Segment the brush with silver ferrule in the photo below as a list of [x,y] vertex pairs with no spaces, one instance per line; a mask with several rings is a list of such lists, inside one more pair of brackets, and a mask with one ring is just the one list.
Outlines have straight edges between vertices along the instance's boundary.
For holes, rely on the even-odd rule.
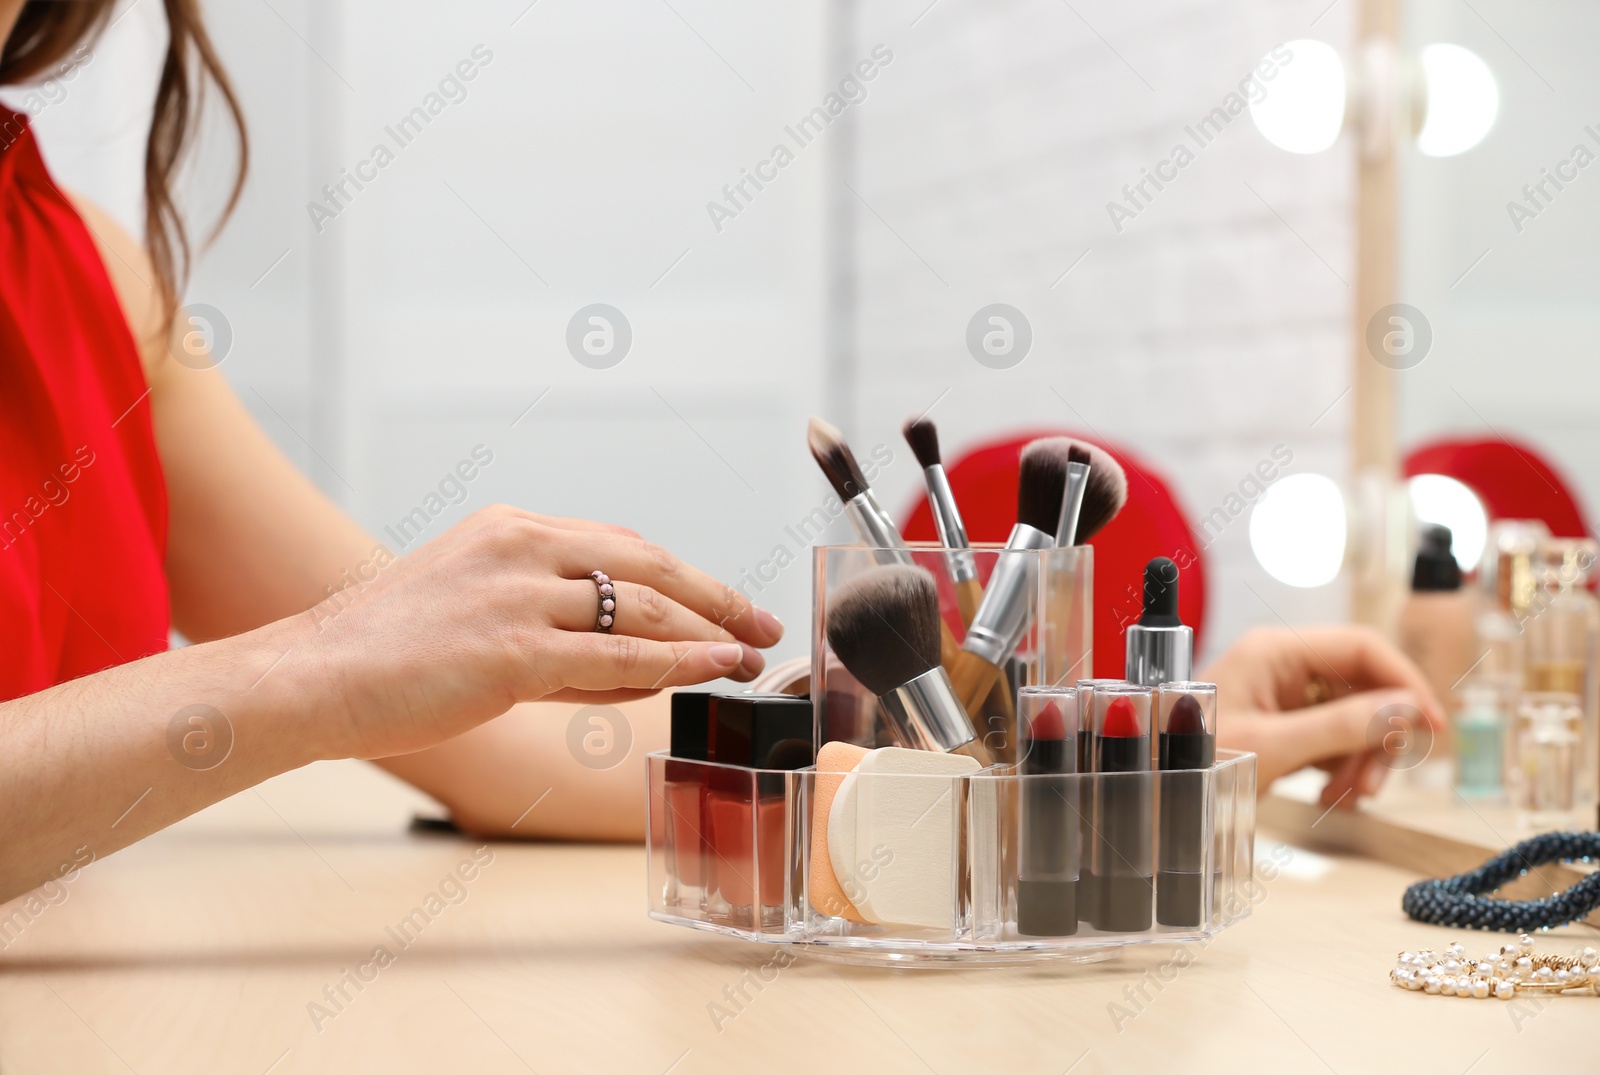
[[1056,532],[1058,545],[1064,547],[1086,543],[1110,522],[1125,504],[1127,495],[1126,475],[1123,469],[1109,453],[1087,442],[1073,440],[1069,452],[1066,494],[1063,499],[1060,522]]
[[874,496],[853,452],[838,429],[823,420],[813,417],[808,425],[808,443],[813,456],[844,505],[845,512],[862,543],[879,551],[876,556],[881,563],[912,564],[912,558],[895,524]]
[[1021,453],[1019,468],[1018,518],[1003,551],[999,554],[979,608],[963,642],[963,658],[951,675],[970,713],[979,706],[1028,627],[1035,557],[1016,553],[1055,547],[1072,441],[1064,436],[1033,441]]
[[[854,454],[838,429],[814,416],[808,425],[808,443],[811,452],[841,501],[860,542],[872,550],[874,559],[881,564],[914,565],[914,560],[892,519],[875,498]],[[949,627],[941,618],[939,622],[941,662],[949,668],[958,657],[959,651]]]
[[826,640],[844,667],[866,688],[878,696],[896,743],[904,747],[969,755],[987,766],[990,759],[940,662],[940,613],[937,585],[932,575],[921,567],[892,565],[874,567],[841,586],[830,600],[825,627]]
[[982,595],[977,566],[958,506],[942,463],[936,425],[925,416],[907,420],[901,430],[923,470],[930,507],[941,543],[948,550],[945,556],[950,576],[955,589],[964,625],[971,625]]

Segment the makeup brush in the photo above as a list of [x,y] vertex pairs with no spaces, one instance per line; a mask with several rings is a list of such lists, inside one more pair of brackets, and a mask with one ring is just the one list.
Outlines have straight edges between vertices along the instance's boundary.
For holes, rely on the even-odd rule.
[[812,417],[808,426],[808,443],[813,456],[842,502],[859,539],[866,545],[886,551],[880,555],[880,562],[910,565],[913,561],[892,519],[877,501],[851,449],[838,429],[820,418]]
[[1018,519],[996,563],[976,616],[966,632],[962,653],[951,673],[952,681],[969,714],[976,714],[1028,626],[1029,594],[1033,574],[1031,557],[1010,555],[1006,552],[1032,551],[1056,546],[1056,529],[1060,524],[1071,450],[1075,442],[1063,436],[1034,440],[1022,450],[1019,468]]
[[825,627],[827,641],[847,671],[878,697],[899,746],[968,755],[986,766],[991,761],[940,662],[941,616],[936,582],[930,572],[916,566],[889,565],[872,568],[841,586],[831,600]]
[[1127,499],[1127,482],[1124,470],[1108,452],[1084,441],[1072,440],[1069,452],[1067,488],[1057,533],[1057,545],[1068,546],[1087,543],[1120,512]]
[[947,550],[946,559],[964,626],[970,626],[982,596],[982,588],[964,524],[942,463],[936,426],[929,418],[921,417],[907,420],[902,428],[903,435],[923,469],[931,509],[940,540]]
[[[874,496],[853,452],[838,429],[820,418],[812,417],[808,426],[808,443],[811,453],[841,500],[858,538],[863,544],[878,550],[876,557],[881,564],[914,565],[914,561],[893,521]],[[957,659],[959,652],[948,627],[941,618],[939,623],[941,659],[947,667]]]

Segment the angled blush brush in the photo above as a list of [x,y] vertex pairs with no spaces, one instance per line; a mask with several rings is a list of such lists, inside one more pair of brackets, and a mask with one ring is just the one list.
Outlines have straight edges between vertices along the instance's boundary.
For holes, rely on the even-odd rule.
[[901,430],[923,470],[931,510],[941,543],[947,548],[946,560],[964,625],[970,627],[983,594],[975,559],[971,551],[966,529],[942,462],[936,426],[929,418],[921,417],[907,420]]

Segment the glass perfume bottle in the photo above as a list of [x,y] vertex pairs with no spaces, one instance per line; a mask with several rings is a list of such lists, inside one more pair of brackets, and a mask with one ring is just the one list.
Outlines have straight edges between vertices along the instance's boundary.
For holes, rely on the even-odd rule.
[[1529,831],[1562,828],[1575,824],[1578,804],[1578,763],[1581,739],[1582,710],[1577,695],[1560,692],[1528,692],[1519,699],[1515,720],[1513,763],[1508,768],[1513,778],[1512,803],[1521,826]]
[[1588,588],[1600,547],[1590,539],[1550,538],[1541,543],[1535,565],[1537,586],[1523,626],[1526,640],[1525,686],[1530,692],[1558,692],[1576,695],[1581,712],[1580,737],[1577,760],[1577,793],[1584,804],[1592,804],[1600,790],[1600,681],[1595,663],[1600,652],[1600,603]]
[[1476,681],[1498,685],[1513,695],[1524,689],[1525,669],[1525,640],[1522,628],[1535,593],[1534,562],[1540,543],[1551,536],[1543,522],[1526,520],[1502,520],[1492,523],[1478,572],[1478,608],[1476,622],[1478,638],[1478,655],[1473,677]]
[[1507,694],[1500,685],[1476,682],[1464,686],[1458,690],[1459,705],[1453,717],[1455,760],[1455,787],[1462,796],[1469,798],[1499,797],[1503,790],[1504,749],[1507,733]]

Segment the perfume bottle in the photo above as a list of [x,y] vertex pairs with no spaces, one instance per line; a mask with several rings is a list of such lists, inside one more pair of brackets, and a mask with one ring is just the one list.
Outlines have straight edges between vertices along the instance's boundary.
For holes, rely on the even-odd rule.
[[1464,798],[1483,798],[1499,796],[1503,790],[1504,747],[1507,734],[1506,692],[1494,683],[1474,683],[1465,685],[1457,692],[1459,704],[1453,715],[1455,762],[1455,787]]
[[1578,768],[1582,715],[1578,696],[1565,692],[1528,692],[1519,699],[1515,720],[1513,763],[1508,768],[1513,778],[1512,802],[1520,826],[1526,830],[1544,830],[1567,827],[1575,823],[1578,803]]
[[1580,737],[1577,760],[1577,794],[1586,803],[1592,803],[1600,789],[1600,683],[1595,665],[1600,647],[1600,603],[1588,588],[1600,547],[1591,539],[1551,538],[1541,543],[1535,563],[1536,588],[1524,625],[1526,644],[1525,684],[1531,692],[1558,692],[1576,695],[1581,712]]
[[1496,684],[1514,695],[1524,689],[1525,667],[1525,641],[1522,628],[1535,594],[1534,560],[1541,542],[1550,537],[1547,526],[1536,520],[1500,520],[1491,525],[1478,572],[1477,664],[1474,670],[1474,680]]
[[1452,550],[1452,534],[1448,527],[1432,525],[1422,529],[1411,582],[1411,592],[1401,611],[1398,626],[1399,646],[1422,670],[1438,699],[1448,712],[1455,708],[1454,686],[1472,669],[1479,656],[1472,615],[1472,596],[1462,589],[1462,574]]

